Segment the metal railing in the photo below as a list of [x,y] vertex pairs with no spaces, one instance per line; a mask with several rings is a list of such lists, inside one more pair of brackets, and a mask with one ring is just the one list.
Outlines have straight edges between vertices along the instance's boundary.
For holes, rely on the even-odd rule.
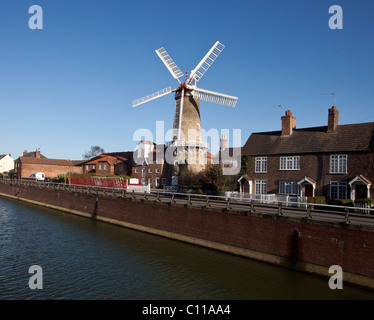
[[374,228],[374,208],[360,208],[348,206],[328,205],[309,203],[301,203],[302,205],[295,206],[288,201],[283,201],[267,199],[245,198],[212,195],[190,194],[164,190],[156,191],[151,191],[127,190],[119,188],[102,187],[83,185],[72,185],[60,183],[42,182],[38,182],[26,180],[20,180],[0,179],[0,183],[18,186],[29,186],[54,190],[60,190],[92,194],[98,196],[102,195],[137,200],[158,202],[162,203],[183,205],[187,207],[209,208],[223,211],[227,213],[247,215],[256,214],[266,214],[318,221],[324,221],[337,222],[345,224],[361,225]]

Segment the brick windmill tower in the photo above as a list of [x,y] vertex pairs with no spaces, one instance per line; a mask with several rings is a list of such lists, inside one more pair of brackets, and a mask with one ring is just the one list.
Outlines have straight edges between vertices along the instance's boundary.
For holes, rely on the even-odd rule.
[[233,96],[223,94],[203,89],[197,88],[197,83],[217,58],[224,48],[224,45],[217,41],[200,62],[191,72],[190,75],[186,72],[186,80],[182,83],[180,79],[184,75],[168,54],[164,48],[159,48],[156,52],[171,74],[178,81],[179,86],[172,90],[170,86],[166,88],[147,96],[137,99],[132,102],[132,106],[135,107],[146,102],[159,98],[175,91],[175,113],[173,129],[173,140],[168,145],[167,151],[173,155],[165,154],[166,160],[173,159],[167,162],[170,164],[170,180],[172,185],[178,185],[178,177],[183,170],[188,170],[194,172],[204,171],[206,162],[205,159],[208,148],[208,144],[202,141],[201,125],[199,100],[202,100],[224,105],[231,107],[235,107],[238,98]]

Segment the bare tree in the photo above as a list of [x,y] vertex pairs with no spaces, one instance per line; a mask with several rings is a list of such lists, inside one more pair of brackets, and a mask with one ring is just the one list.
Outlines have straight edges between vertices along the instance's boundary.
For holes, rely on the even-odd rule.
[[84,160],[88,160],[101,154],[105,152],[105,150],[99,146],[91,146],[90,150],[85,152],[82,156]]

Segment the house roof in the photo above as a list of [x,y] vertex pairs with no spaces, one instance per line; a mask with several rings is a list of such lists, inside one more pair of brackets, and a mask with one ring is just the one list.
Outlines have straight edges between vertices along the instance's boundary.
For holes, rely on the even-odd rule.
[[103,153],[97,156],[87,160],[82,160],[81,164],[93,164],[102,161],[107,161],[105,160],[100,160],[103,159],[105,157],[110,157],[115,158],[122,159],[121,162],[123,161],[132,160],[133,158],[133,151],[127,151],[123,152],[119,152]]
[[34,164],[51,165],[55,165],[72,166],[77,165],[77,162],[81,163],[79,162],[81,161],[76,161],[61,159],[53,159],[43,158],[23,157],[19,157],[19,159],[22,163],[23,164]]
[[374,151],[374,122],[370,123],[351,124],[345,125],[339,125],[334,132],[327,132],[327,126],[298,129],[294,129],[290,136],[282,136],[281,131],[277,131],[258,133],[253,133],[242,148],[242,153],[246,155],[267,155],[315,153],[347,152],[362,151]]
[[115,165],[115,164],[123,162],[128,160],[129,159],[119,156],[111,156],[103,154],[101,157],[96,157],[96,159],[86,162],[84,163],[88,165],[91,164],[96,164],[99,162],[107,162],[111,165]]
[[[34,152],[29,152],[26,154],[21,157],[32,157],[36,158],[36,151],[32,151]],[[40,153],[40,158],[46,158],[45,156]]]

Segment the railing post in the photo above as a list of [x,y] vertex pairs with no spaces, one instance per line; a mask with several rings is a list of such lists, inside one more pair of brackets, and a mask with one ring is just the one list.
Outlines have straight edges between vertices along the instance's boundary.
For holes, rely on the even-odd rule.
[[207,195],[206,199],[206,203],[205,206],[207,207],[211,207],[209,202],[209,198]]
[[313,207],[314,206],[311,205],[307,206],[307,219],[312,219],[311,210],[312,212]]
[[160,198],[160,193],[159,192],[157,193],[156,202],[160,202],[161,201]]
[[143,199],[146,200],[147,200],[146,191],[144,191]]
[[231,210],[231,206],[230,199],[228,199],[227,202],[226,208],[227,210]]
[[282,203],[280,202],[278,202],[278,216],[282,216],[283,215],[282,210]]
[[175,197],[173,192],[172,197],[170,203],[173,204],[171,203],[175,203],[174,197]]
[[345,222],[346,224],[350,224],[349,215],[349,208],[347,207],[345,207]]
[[187,206],[191,206],[192,204],[191,200],[191,196],[189,195],[188,194],[187,204],[186,202]]
[[254,207],[254,201],[252,198],[250,208],[250,213],[253,214],[255,212]]
[[135,199],[135,190],[132,190],[132,194],[131,199]]

